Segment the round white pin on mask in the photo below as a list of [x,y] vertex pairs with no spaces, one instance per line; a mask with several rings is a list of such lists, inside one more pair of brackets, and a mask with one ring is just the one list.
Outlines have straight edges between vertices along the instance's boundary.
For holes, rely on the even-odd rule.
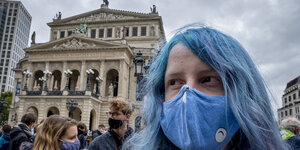
[[215,136],[216,141],[220,143],[223,142],[227,135],[227,133],[225,129],[223,128],[219,128],[216,133]]

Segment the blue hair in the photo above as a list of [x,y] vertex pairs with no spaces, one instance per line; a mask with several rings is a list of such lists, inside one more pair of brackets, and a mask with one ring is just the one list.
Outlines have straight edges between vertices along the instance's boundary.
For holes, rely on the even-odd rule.
[[162,112],[162,108],[164,100],[164,77],[168,61],[168,56],[171,49],[178,43],[183,43],[195,54],[203,61],[211,66],[218,73],[222,80],[226,96],[229,104],[238,122],[243,133],[247,139],[251,149],[285,149],[285,146],[281,139],[271,106],[269,97],[267,93],[265,84],[255,65],[248,54],[240,44],[235,39],[216,30],[208,27],[198,25],[195,27],[190,25],[183,28],[167,43],[159,54],[154,60],[150,68],[146,78],[147,83],[145,89],[147,93],[145,97],[142,112],[142,117],[146,125],[144,129],[139,132],[134,134],[131,138],[126,141],[123,148],[148,150],[158,149],[159,146],[163,139],[163,134],[160,128],[160,121]]

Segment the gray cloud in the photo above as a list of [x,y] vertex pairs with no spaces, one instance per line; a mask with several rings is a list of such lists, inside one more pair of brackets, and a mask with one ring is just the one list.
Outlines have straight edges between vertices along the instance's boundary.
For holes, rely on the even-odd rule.
[[[267,83],[273,93],[274,97],[279,104],[277,107],[281,106],[281,97],[287,82],[300,75],[300,71],[299,67],[300,63],[300,1],[296,0],[288,0],[284,1],[278,0],[220,0],[213,0],[209,1],[203,0],[189,0],[185,1],[175,0],[119,0],[110,1],[110,8],[148,13],[152,4],[156,5],[159,13],[163,18],[164,27],[167,35],[172,31],[189,23],[201,22],[218,29],[230,35],[238,40],[242,44],[252,57],[261,72]],[[31,14],[33,18],[31,32],[36,31],[37,35],[36,42],[47,42],[49,39],[50,28],[45,24],[51,21],[54,15],[60,10],[63,14],[63,18],[94,10],[99,8],[102,0],[53,0],[49,1],[43,0],[22,0],[22,2]]]

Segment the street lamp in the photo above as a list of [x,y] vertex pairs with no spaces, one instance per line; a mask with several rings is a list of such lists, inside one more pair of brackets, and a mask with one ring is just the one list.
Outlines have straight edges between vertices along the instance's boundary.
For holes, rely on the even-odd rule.
[[[43,87],[44,83],[46,80],[44,77],[40,77],[38,80],[42,82],[41,89]],[[41,90],[40,88],[39,90]]]
[[23,91],[27,91],[28,89],[27,85],[28,79],[28,78],[32,76],[32,73],[29,71],[27,70],[22,73],[25,75],[26,81],[25,79],[25,84],[23,90]]
[[42,72],[44,73],[46,78],[45,77],[45,82],[44,91],[48,91],[47,82],[48,79],[52,74],[53,73],[48,70],[46,70]]
[[143,66],[145,61],[143,57],[142,58],[142,54],[141,51],[139,51],[133,61],[135,64],[135,74],[133,74],[137,77],[138,81],[138,82],[142,79],[143,71]]
[[7,109],[8,105],[8,102],[2,97],[0,101],[0,122],[2,125],[2,117],[1,119],[2,115],[3,110]]
[[73,72],[68,69],[64,71],[65,74],[67,78],[67,83],[66,81],[65,89],[63,89],[68,91],[69,89],[69,79],[71,76]]
[[69,111],[69,117],[72,118],[73,118],[72,112],[77,108],[78,104],[74,99],[71,99],[67,101],[66,106]]
[[86,91],[91,91],[90,80],[91,76],[95,73],[94,72],[92,69],[88,69],[86,70],[87,76],[87,80]]
[[96,77],[96,79],[98,86],[98,90],[96,90],[96,94],[99,94],[100,96],[100,84],[102,83],[103,79],[101,76],[97,76],[99,77]]
[[136,100],[141,100],[141,92],[140,94],[141,88],[140,82],[143,78],[143,66],[145,61],[143,57],[142,58],[142,54],[141,51],[139,51],[133,61],[135,65],[135,74],[134,74],[137,78],[137,83],[136,96]]

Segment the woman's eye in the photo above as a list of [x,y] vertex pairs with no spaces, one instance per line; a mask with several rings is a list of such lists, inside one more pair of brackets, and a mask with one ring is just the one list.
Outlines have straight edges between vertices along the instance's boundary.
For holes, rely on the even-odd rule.
[[219,82],[220,80],[216,77],[207,77],[203,79],[202,82],[202,83],[211,82]]
[[169,85],[178,85],[182,83],[178,80],[170,80],[169,83]]

